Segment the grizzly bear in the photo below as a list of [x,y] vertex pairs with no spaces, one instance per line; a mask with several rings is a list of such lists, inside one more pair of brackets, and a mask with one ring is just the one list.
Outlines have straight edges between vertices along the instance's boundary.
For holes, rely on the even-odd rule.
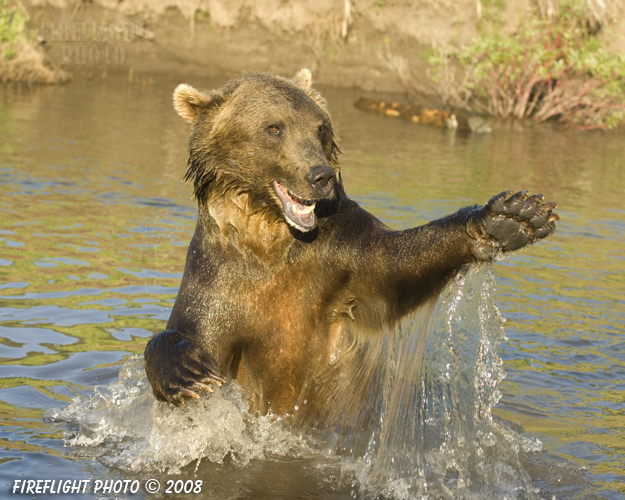
[[202,92],[182,83],[174,91],[174,108],[191,126],[187,180],[192,181],[198,206],[196,229],[189,246],[183,278],[166,330],[152,337],[145,350],[146,373],[157,399],[178,405],[235,378],[248,390],[255,412],[293,416],[302,411],[309,413],[300,420],[310,420],[329,403],[318,395],[333,395],[332,384],[361,358],[349,355],[359,339],[381,335],[413,310],[435,298],[467,263],[491,260],[501,252],[512,252],[552,234],[555,229],[555,203],[542,203],[543,196],[504,192],[495,196],[483,206],[474,205],[420,227],[399,231],[391,230],[346,195],[338,161],[339,152],[326,102],[312,86],[311,72],[303,68],[291,79],[260,73],[242,74],[218,90]]

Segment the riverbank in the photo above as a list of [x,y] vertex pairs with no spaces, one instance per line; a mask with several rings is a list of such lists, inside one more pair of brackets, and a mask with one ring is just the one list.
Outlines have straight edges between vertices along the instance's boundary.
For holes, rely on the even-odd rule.
[[[125,71],[134,75],[185,74],[204,76],[230,75],[247,70],[264,70],[288,75],[303,67],[310,67],[317,83],[379,91],[403,91],[392,66],[401,58],[409,69],[411,79],[423,93],[435,93],[424,56],[434,46],[461,46],[495,25],[500,33],[511,33],[517,30],[524,12],[537,4],[528,0],[521,0],[502,6],[479,0],[426,0],[417,5],[387,0],[301,0],[281,3],[278,7],[268,0],[157,0],[149,3],[144,0],[95,0],[91,3],[72,0],[31,0],[23,2],[30,15],[30,24],[45,47],[51,61],[69,73],[90,74]],[[589,8],[589,14],[608,26],[604,39],[610,49],[625,52],[623,9],[622,1],[600,2],[605,7],[594,15]],[[552,3],[545,1],[545,10]]]

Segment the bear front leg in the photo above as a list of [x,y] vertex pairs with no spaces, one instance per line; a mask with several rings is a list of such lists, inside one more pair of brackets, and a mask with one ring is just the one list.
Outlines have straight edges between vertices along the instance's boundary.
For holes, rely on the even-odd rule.
[[211,355],[194,345],[177,332],[170,330],[165,330],[152,338],[146,347],[144,356],[145,360],[146,373],[157,399],[171,403],[177,406],[183,405],[187,399],[195,399],[199,398],[198,392],[205,391],[212,392],[212,385],[220,386],[226,381]]
[[473,241],[472,250],[475,257],[480,260],[491,260],[499,250],[506,252],[517,250],[531,244],[552,234],[555,230],[555,221],[559,220],[559,216],[551,211],[557,208],[554,202],[542,203],[543,197],[540,193],[529,197],[525,191],[517,193],[509,197],[511,191],[506,191],[495,196],[483,207],[478,210],[468,227],[468,232]]

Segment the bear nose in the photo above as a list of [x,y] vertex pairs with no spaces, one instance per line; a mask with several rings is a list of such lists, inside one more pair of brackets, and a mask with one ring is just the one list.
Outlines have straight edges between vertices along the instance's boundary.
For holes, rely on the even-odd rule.
[[318,190],[326,188],[330,189],[334,184],[336,180],[334,171],[329,165],[319,165],[310,169],[309,173],[306,176],[306,178],[313,189]]

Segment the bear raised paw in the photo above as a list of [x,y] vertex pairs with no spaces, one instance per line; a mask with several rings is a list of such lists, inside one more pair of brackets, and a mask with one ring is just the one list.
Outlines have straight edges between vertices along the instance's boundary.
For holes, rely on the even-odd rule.
[[325,100],[313,89],[310,71],[301,69],[292,80],[266,74],[246,74],[213,91],[201,92],[185,84],[175,88],[174,109],[191,124],[187,178],[193,184],[199,210],[195,233],[190,243],[183,278],[166,330],[152,338],[145,351],[146,372],[157,398],[178,405],[234,378],[247,388],[259,413],[293,414],[298,405],[308,420],[330,403],[314,395],[335,393],[332,386],[358,357],[348,355],[359,338],[380,334],[441,291],[465,264],[493,259],[499,253],[517,250],[555,232],[555,203],[542,203],[542,195],[500,193],[483,206],[466,207],[451,215],[416,228],[394,232],[346,196],[341,178],[333,126]]

